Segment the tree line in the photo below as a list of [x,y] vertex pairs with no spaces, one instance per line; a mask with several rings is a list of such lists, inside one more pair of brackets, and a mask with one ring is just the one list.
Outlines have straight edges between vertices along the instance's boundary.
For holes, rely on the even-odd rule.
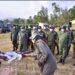
[[54,2],[55,3],[51,3],[53,4],[51,5],[53,10],[52,14],[48,15],[48,8],[47,8],[43,6],[41,7],[40,11],[36,12],[38,13],[32,17],[33,16],[29,16],[29,18],[28,19],[16,18],[11,21],[7,19],[5,20],[0,20],[0,24],[5,24],[9,23],[19,25],[19,26],[24,25],[22,26],[27,25],[36,25],[40,22],[47,23],[50,25],[53,25],[58,26],[66,24],[70,21],[75,19],[75,6],[73,6],[73,7],[69,9],[65,8],[62,8]]

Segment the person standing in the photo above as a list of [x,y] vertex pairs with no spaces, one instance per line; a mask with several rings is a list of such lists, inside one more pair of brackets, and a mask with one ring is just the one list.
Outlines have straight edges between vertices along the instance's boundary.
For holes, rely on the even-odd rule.
[[25,27],[21,27],[20,31],[18,35],[19,46],[19,50],[22,51],[27,51],[28,49],[28,34],[25,29]]
[[73,48],[73,57],[75,60],[75,30],[72,30],[73,34],[73,38],[72,42]]
[[40,35],[45,42],[46,38],[45,34],[42,29],[40,25],[38,28],[38,31]]
[[[51,31],[48,33],[48,45],[54,55],[55,49],[55,47],[58,39],[58,35],[56,31],[53,29],[55,29],[52,25],[49,30]],[[58,52],[59,54],[59,49]]]
[[68,47],[67,55],[69,55],[69,53],[71,46],[73,39],[73,33],[71,29],[71,25],[69,24],[68,23],[67,28],[66,26],[68,33],[69,31],[70,43]]
[[70,33],[66,30],[66,26],[62,26],[61,29],[62,30],[58,32],[59,40],[59,48],[60,52],[59,55],[60,53],[60,58],[59,63],[60,63],[64,64],[65,62],[65,60],[67,56],[68,47],[70,44],[70,39],[71,41],[69,34]]
[[45,40],[48,45],[48,38],[49,28],[46,26],[45,25],[43,31],[45,34],[46,40]]
[[15,26],[14,24],[13,29],[11,32],[11,39],[13,46],[13,51],[17,51],[18,47],[18,38],[17,40],[18,34],[18,30],[16,24]]

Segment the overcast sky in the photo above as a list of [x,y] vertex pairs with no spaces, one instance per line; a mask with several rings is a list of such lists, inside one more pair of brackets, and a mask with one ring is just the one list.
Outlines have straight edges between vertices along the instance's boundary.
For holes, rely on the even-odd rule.
[[52,12],[52,8],[51,4],[54,2],[56,2],[59,6],[64,8],[68,8],[68,9],[74,6],[75,5],[75,1],[0,1],[0,19],[13,18],[26,18],[26,19],[30,16],[32,16],[36,14],[37,14],[37,13],[41,8],[42,6],[47,7],[49,11],[48,10],[49,14]]

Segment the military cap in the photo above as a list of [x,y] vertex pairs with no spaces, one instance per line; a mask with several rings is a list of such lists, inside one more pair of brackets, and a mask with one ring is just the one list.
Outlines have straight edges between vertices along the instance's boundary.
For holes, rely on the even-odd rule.
[[48,27],[51,29],[55,29],[55,27],[53,26]]

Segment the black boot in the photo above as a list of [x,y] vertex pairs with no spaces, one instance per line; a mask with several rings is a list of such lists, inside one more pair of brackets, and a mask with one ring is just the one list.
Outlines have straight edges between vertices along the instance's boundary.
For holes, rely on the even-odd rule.
[[72,65],[75,66],[75,64]]
[[63,58],[62,60],[62,64],[64,65],[65,64],[65,60]]
[[62,63],[62,59],[61,58],[58,62],[58,63]]

